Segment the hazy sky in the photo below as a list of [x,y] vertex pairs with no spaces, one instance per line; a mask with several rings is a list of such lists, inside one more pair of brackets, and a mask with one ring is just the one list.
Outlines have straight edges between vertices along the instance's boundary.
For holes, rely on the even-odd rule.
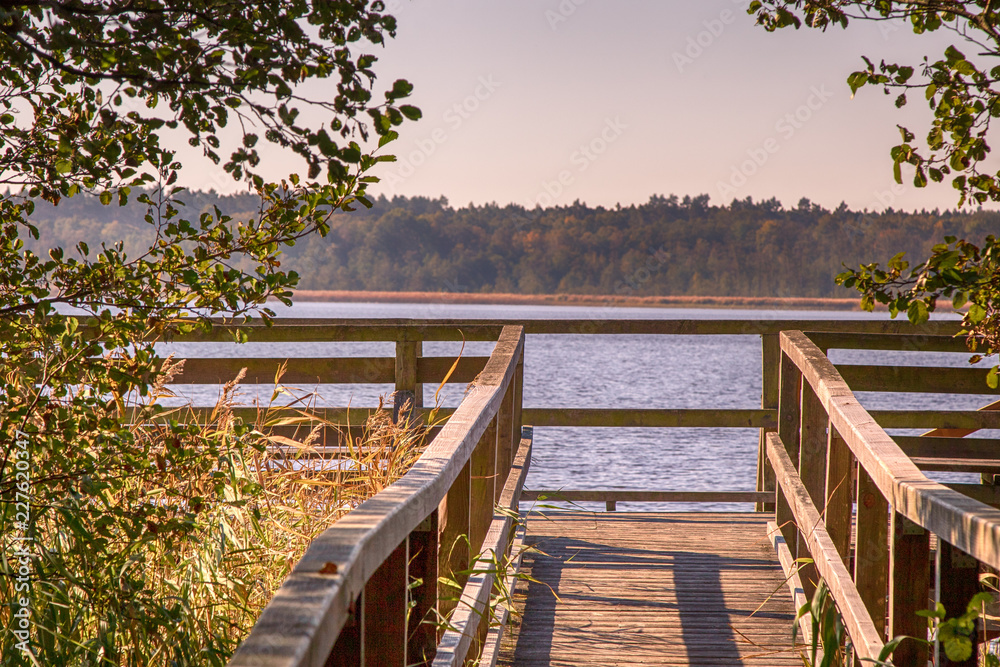
[[[855,209],[955,207],[958,198],[948,182],[920,190],[893,185],[889,148],[898,140],[897,122],[924,136],[931,115],[919,91],[902,112],[879,89],[864,89],[852,100],[845,78],[862,65],[860,55],[918,63],[925,54],[935,59],[949,42],[965,48],[953,33],[915,37],[904,26],[856,22],[846,31],[786,30],[772,35],[754,25],[741,0],[388,0],[389,9],[399,20],[398,37],[382,50],[377,68],[382,86],[401,76],[416,85],[412,102],[424,110],[423,120],[405,125],[393,151],[401,161],[383,166],[381,194],[446,196],[453,205],[486,202],[559,205],[578,199],[590,204],[643,203],[653,194],[709,195],[714,203],[775,197],[791,207],[803,196],[830,208],[844,201]],[[275,176],[298,167],[274,160]]]

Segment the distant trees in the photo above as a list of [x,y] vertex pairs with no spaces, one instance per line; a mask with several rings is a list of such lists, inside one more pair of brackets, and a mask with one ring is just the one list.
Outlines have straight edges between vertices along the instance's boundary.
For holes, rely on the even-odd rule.
[[[474,292],[575,293],[657,295],[839,296],[834,280],[843,263],[869,263],[900,250],[926,255],[941,237],[950,234],[979,241],[1000,224],[1000,214],[984,212],[861,213],[842,206],[831,212],[804,199],[788,210],[777,201],[734,200],[729,206],[711,206],[706,197],[652,196],[646,204],[612,209],[574,204],[564,207],[527,211],[520,207],[492,205],[452,208],[444,198],[376,198],[373,209],[332,216],[327,238],[313,237],[285,250],[281,266],[300,275],[301,288]],[[100,238],[112,208],[66,202],[55,208],[40,204],[35,215],[53,222],[42,225],[43,233],[83,231],[83,239]],[[236,217],[255,203],[247,196],[218,197],[192,192],[188,197],[191,208],[209,210],[215,206]],[[113,209],[120,237],[142,246],[145,228],[131,207]],[[76,219],[72,226],[60,221],[66,216]],[[45,242],[61,242],[54,235]]]

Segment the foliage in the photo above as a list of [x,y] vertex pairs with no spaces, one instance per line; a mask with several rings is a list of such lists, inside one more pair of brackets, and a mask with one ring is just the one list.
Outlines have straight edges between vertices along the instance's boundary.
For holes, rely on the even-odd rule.
[[[921,66],[873,61],[864,56],[865,68],[851,74],[847,81],[853,93],[865,86],[882,87],[886,94],[897,92],[896,107],[906,105],[910,91],[921,91],[934,116],[926,136],[926,152],[915,144],[915,134],[899,125],[902,141],[891,150],[895,180],[901,184],[903,164],[914,168],[913,185],[924,188],[929,181],[940,182],[948,177],[960,194],[959,203],[1000,201],[1000,172],[987,173],[985,163],[991,149],[986,139],[994,118],[1000,116],[1000,65],[981,65],[952,45],[934,62],[925,59]],[[873,263],[838,275],[838,283],[861,291],[863,306],[870,309],[874,301],[888,305],[893,314],[905,311],[912,322],[924,322],[940,297],[949,298],[956,309],[968,305],[963,322],[969,348],[990,355],[1000,350],[1000,249],[994,236],[988,236],[982,246],[950,236],[932,248],[930,256],[909,272],[901,253],[895,255],[885,270]],[[748,9],[768,31],[804,24],[824,30],[833,24],[846,28],[851,19],[909,22],[915,35],[950,29],[982,58],[1000,56],[1000,8],[985,0],[754,0]],[[1000,367],[993,367],[988,377],[989,386],[997,388]]]
[[[848,270],[837,276],[837,283],[862,292],[862,306],[871,311],[875,303],[887,305],[893,317],[902,311],[916,324],[923,323],[936,308],[938,299],[945,298],[954,309],[964,308],[962,332],[973,355],[972,363],[1000,352],[1000,240],[990,234],[981,247],[952,236],[945,236],[945,243],[934,245],[930,258],[911,269],[901,252],[888,262],[887,270],[881,269],[878,264],[863,265],[857,270]],[[989,387],[997,389],[1000,366],[994,366],[986,376]]]
[[[397,136],[394,128],[420,111],[402,103],[412,86],[397,80],[376,100],[373,56],[363,52],[395,33],[396,23],[379,0],[269,3],[196,0],[180,5],[162,0],[45,3],[12,1],[0,6],[0,182],[15,189],[0,197],[0,535],[2,542],[2,664],[222,664],[245,629],[230,606],[253,612],[231,567],[257,558],[240,546],[256,542],[232,526],[240,521],[257,531],[267,466],[257,457],[267,438],[252,426],[229,419],[204,425],[158,420],[156,376],[164,369],[153,344],[198,327],[197,318],[271,313],[263,304],[271,295],[287,303],[299,277],[281,266],[281,251],[307,235],[327,233],[332,212],[370,203],[365,190],[378,179],[367,173],[387,157],[375,153]],[[41,206],[62,205],[87,196],[104,206],[139,204],[145,243],[127,250],[116,236],[36,247],[46,230],[33,215]],[[226,175],[251,188],[256,205],[240,218],[212,209],[186,216],[176,180],[181,166],[175,146],[184,139]],[[258,171],[267,144],[299,156],[308,173],[269,184]],[[16,635],[23,612],[32,630],[27,640]]]
[[[31,630],[34,664],[224,665],[273,593],[316,535],[353,507],[399,478],[412,465],[426,441],[427,429],[415,423],[394,425],[385,412],[375,412],[354,441],[345,433],[338,444],[347,452],[342,459],[323,458],[317,448],[318,429],[325,424],[307,410],[278,407],[273,401],[290,390],[277,386],[270,404],[260,408],[254,424],[243,424],[233,413],[237,381],[227,384],[208,422],[182,408],[150,420],[151,401],[169,393],[161,384],[183,370],[168,361],[164,374],[153,386],[149,399],[129,408],[135,449],[114,469],[93,469],[88,477],[103,493],[73,493],[74,480],[61,481],[62,490],[73,497],[51,508],[33,507],[33,539],[47,548],[29,552],[36,583],[26,592],[16,590],[17,552],[7,551],[0,565],[0,590],[5,601],[24,596],[34,614]],[[0,607],[0,652],[6,665],[31,665],[28,655],[17,648],[15,605]],[[275,434],[275,426],[303,425],[303,436],[296,440]],[[308,397],[291,395],[294,404],[307,404]],[[35,468],[46,468],[45,461],[32,461]],[[120,506],[123,514],[108,510]]]
[[[825,580],[820,579],[811,601],[800,606],[793,624],[793,643],[799,628],[799,620],[808,615],[811,623],[811,642],[808,655],[801,656],[806,667],[850,667],[855,664],[851,642],[841,615]],[[898,637],[886,642],[873,667],[889,667],[891,656],[897,646],[906,637]]]
[[[925,60],[920,64],[903,64],[881,61],[877,64],[863,55],[865,67],[847,77],[853,93],[865,86],[881,87],[887,94],[895,94],[896,107],[907,105],[909,93],[920,92],[934,115],[926,137],[926,152],[914,143],[915,134],[900,125],[901,142],[891,150],[896,181],[902,183],[902,165],[908,165],[914,169],[913,184],[920,187],[949,178],[964,202],[967,198],[977,202],[1000,201],[1000,172],[988,174],[984,163],[991,150],[986,137],[993,119],[1000,115],[1000,65],[981,65],[954,46],[949,46],[938,60]],[[847,27],[851,20],[895,21],[909,24],[916,35],[951,29],[977,56],[987,58],[1000,55],[1000,9],[988,0],[753,0],[748,10],[769,31],[791,26],[798,28],[803,24],[823,30],[831,26]]]
[[[935,609],[917,612],[921,616],[928,618],[937,639],[944,650],[948,660],[958,663],[968,660],[972,655],[978,639],[977,632],[977,620],[981,617],[983,605],[994,601],[994,594],[990,592],[980,592],[973,596],[967,606],[966,612],[958,617],[946,618],[946,611],[943,604],[938,602]],[[1000,663],[996,655],[985,655],[985,663],[986,667],[997,667]]]

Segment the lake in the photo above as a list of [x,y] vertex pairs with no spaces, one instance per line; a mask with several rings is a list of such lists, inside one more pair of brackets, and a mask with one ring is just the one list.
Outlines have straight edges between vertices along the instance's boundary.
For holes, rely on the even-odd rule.
[[[525,346],[524,407],[627,408],[755,408],[760,406],[761,376],[759,336],[528,335]],[[535,489],[571,489],[626,488],[687,491],[754,489],[758,434],[755,429],[537,428],[527,487]],[[316,318],[569,319],[886,319],[888,314],[832,311],[459,305],[455,304],[305,303],[275,309],[279,316]],[[164,351],[192,357],[243,356],[317,357],[322,356],[394,356],[394,343],[315,343],[281,344],[277,353],[273,344],[251,343],[240,346],[221,343],[179,343],[162,346]],[[858,393],[865,407],[881,409],[975,409],[996,399],[989,396]],[[835,350],[830,354],[836,363],[876,363],[905,365],[968,366],[968,354]],[[298,388],[303,392],[315,392],[316,406],[373,406],[394,388],[390,385],[324,385]],[[749,505],[723,504],[707,505],[618,503],[619,509],[723,510],[750,509]],[[204,405],[215,403],[217,387],[176,386],[182,400]],[[462,344],[455,342],[426,342],[425,356],[457,356]],[[463,386],[446,386],[439,397],[443,406],[456,406],[461,399]],[[468,342],[464,355],[488,355],[493,347],[489,342]],[[244,387],[242,400],[249,403],[260,389],[263,400],[270,397],[271,387]],[[977,475],[933,473],[935,479],[958,481],[978,480]],[[434,386],[425,386],[425,405],[433,405]],[[897,429],[896,434],[920,433]]]

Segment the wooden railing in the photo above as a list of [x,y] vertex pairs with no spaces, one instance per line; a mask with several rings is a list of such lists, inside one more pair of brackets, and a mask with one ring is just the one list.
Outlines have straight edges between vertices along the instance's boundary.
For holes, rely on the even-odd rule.
[[[514,525],[510,513],[495,513],[496,503],[515,509],[530,459],[531,431],[522,432],[518,411],[520,396],[518,377],[523,356],[524,334],[520,326],[503,327],[495,349],[462,402],[413,467],[402,478],[349,513],[316,539],[269,603],[251,633],[230,661],[231,666],[382,665],[460,665],[480,651],[490,616],[485,611],[496,570],[482,565],[470,568],[472,555],[484,553],[505,557]],[[441,633],[439,619],[448,616],[458,602],[450,587],[439,584],[439,576],[465,587],[461,597],[465,604],[453,614],[450,631]]]
[[[762,470],[765,488],[776,488],[776,523],[787,546],[786,567],[796,558],[813,560],[799,572],[803,599],[809,597],[820,576],[825,580],[842,615],[859,660],[876,660],[888,636],[927,637],[927,621],[915,613],[927,608],[931,590],[931,534],[937,536],[935,591],[950,617],[960,615],[979,586],[979,566],[1000,567],[1000,511],[972,497],[994,500],[995,486],[945,485],[928,479],[920,469],[998,472],[1000,441],[926,437],[891,438],[881,425],[938,427],[960,423],[966,428],[997,428],[999,412],[916,411],[917,419],[906,419],[906,412],[867,412],[856,399],[852,390],[990,393],[981,369],[834,366],[824,351],[832,347],[879,347],[883,349],[948,349],[942,342],[930,346],[893,337],[849,336],[785,331],[780,334],[778,428],[765,436],[768,465]],[[895,651],[893,665],[927,665],[928,644],[905,639]],[[852,508],[856,527],[852,537]],[[963,380],[972,375],[978,382]]]
[[[936,390],[985,392],[980,371],[832,365],[823,353],[829,348],[964,351],[955,322],[936,322],[915,328],[904,322],[860,320],[528,320],[518,325],[498,320],[283,320],[274,326],[241,325],[255,342],[395,341],[395,357],[288,359],[285,383],[378,383],[395,385],[397,408],[409,401],[419,413],[423,383],[441,383],[455,359],[422,356],[423,340],[500,340],[490,357],[463,357],[447,381],[474,384],[459,408],[437,412],[450,418],[411,473],[336,524],[307,552],[234,659],[232,665],[355,665],[457,664],[480,651],[486,626],[481,622],[495,573],[469,562],[476,552],[504,554],[512,525],[509,512],[494,513],[494,504],[516,511],[519,501],[543,497],[602,502],[612,511],[618,502],[755,502],[760,510],[777,509],[791,554],[817,553],[816,573],[805,571],[806,582],[825,575],[846,616],[856,644],[869,656],[884,640],[889,549],[916,549],[907,527],[896,548],[888,545],[889,511],[937,534],[961,550],[971,547],[967,539],[944,532],[948,521],[964,519],[970,498],[925,479],[906,454],[923,465],[967,470],[983,441],[972,441],[961,461],[919,461],[934,449],[927,439],[888,438],[882,428],[1000,429],[1000,412],[923,410],[846,410],[847,375],[858,389],[886,391]],[[524,334],[760,335],[763,392],[760,405],[737,409],[521,408]],[[521,423],[542,427],[723,427],[760,429],[757,490],[680,491],[669,489],[535,489],[522,493],[533,433]],[[178,383],[223,383],[247,367],[247,382],[271,383],[281,358],[189,359]],[[331,423],[360,423],[373,408],[317,408],[312,411]],[[855,457],[862,465],[857,542],[850,542],[850,510],[856,484],[847,474]],[[461,605],[434,584],[441,575],[465,583]],[[897,586],[892,627],[905,627],[902,589]],[[226,341],[232,336],[221,327],[186,340]],[[452,613],[452,630],[442,634],[428,619]],[[961,489],[984,500],[994,500],[993,486]],[[981,544],[972,555],[982,562],[997,565]],[[851,544],[857,544],[859,566],[849,561]],[[881,459],[891,445],[898,458]],[[828,421],[835,436],[826,443]],[[810,334],[782,333],[795,328]],[[860,566],[861,579],[850,579]]]

